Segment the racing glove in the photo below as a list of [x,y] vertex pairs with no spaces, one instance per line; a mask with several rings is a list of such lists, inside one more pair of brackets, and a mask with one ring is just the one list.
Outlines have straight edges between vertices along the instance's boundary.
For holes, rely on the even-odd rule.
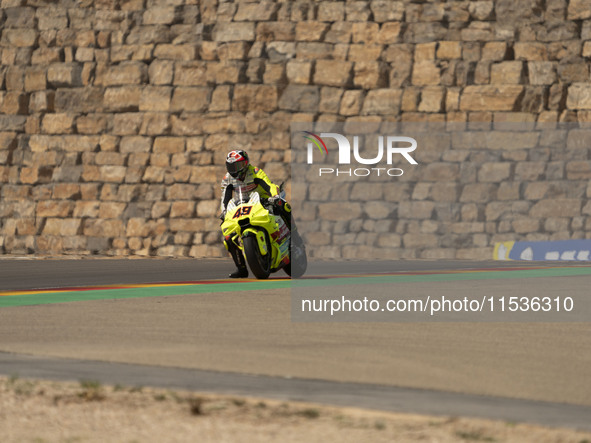
[[275,195],[268,198],[267,201],[269,204],[274,205],[281,200],[281,197],[279,195]]

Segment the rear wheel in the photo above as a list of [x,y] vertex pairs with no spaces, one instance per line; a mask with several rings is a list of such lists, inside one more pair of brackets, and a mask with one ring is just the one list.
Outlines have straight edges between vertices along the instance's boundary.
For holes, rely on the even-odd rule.
[[266,279],[269,277],[271,270],[271,249],[268,240],[268,236],[265,236],[267,244],[267,254],[263,256],[260,252],[258,243],[256,237],[253,235],[249,235],[243,238],[244,249],[247,262],[251,271],[252,271],[256,278],[261,279]]
[[287,274],[293,278],[298,278],[302,277],[305,273],[307,269],[307,257],[305,247],[303,241],[300,236],[296,233],[292,235],[290,247],[290,262],[284,269]]

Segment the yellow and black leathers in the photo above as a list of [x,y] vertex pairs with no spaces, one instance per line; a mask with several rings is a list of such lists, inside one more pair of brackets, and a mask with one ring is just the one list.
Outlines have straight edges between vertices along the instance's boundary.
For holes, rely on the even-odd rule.
[[[224,176],[221,186],[221,204],[222,220],[226,209],[227,204],[232,200],[234,193],[242,192],[247,200],[251,193],[257,191],[262,199],[268,199],[277,196],[280,191],[278,186],[272,183],[263,170],[250,164],[242,180],[233,177],[228,173]],[[280,198],[270,200],[274,213],[281,216],[290,230],[292,226],[291,209],[289,204]],[[242,253],[230,240],[225,238],[224,242],[234,261],[239,270],[235,274],[238,276],[245,276],[240,272],[247,272],[245,260]]]
[[258,192],[262,199],[267,199],[279,193],[279,187],[272,183],[263,170],[250,164],[241,181],[237,178],[233,178],[228,172],[222,180],[221,188],[222,192],[221,199],[221,211],[224,212],[228,203],[232,199],[234,191],[240,191],[247,196],[254,191]]

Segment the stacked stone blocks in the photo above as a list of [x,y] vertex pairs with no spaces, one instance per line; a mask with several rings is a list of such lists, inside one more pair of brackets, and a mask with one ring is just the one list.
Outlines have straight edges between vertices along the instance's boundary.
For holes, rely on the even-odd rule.
[[[289,124],[294,121],[393,121],[475,125],[508,122],[587,122],[590,110],[591,4],[588,0],[565,0],[417,2],[376,0],[342,1],[93,0],[2,0],[0,14],[0,245],[6,254],[106,254],[111,255],[222,256],[217,214],[224,155],[230,146],[242,146],[276,182],[289,178],[290,145]],[[573,135],[566,146],[529,141],[527,133],[480,148],[478,137],[452,138],[448,145],[425,143],[420,148],[421,173],[407,176],[391,184],[393,191],[366,202],[356,198],[360,190],[351,187],[352,204],[361,218],[347,227],[355,237],[340,238],[338,221],[310,234],[334,256],[357,257],[365,246],[381,245],[399,257],[489,257],[493,241],[510,238],[577,238],[590,236],[590,156],[584,135]],[[377,210],[379,201],[397,195],[388,214]]]

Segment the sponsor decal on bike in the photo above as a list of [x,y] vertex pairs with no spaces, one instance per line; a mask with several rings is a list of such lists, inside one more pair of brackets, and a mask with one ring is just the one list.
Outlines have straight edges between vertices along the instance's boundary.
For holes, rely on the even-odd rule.
[[286,225],[282,223],[279,230],[272,233],[272,239],[279,243],[285,238],[289,231]]

